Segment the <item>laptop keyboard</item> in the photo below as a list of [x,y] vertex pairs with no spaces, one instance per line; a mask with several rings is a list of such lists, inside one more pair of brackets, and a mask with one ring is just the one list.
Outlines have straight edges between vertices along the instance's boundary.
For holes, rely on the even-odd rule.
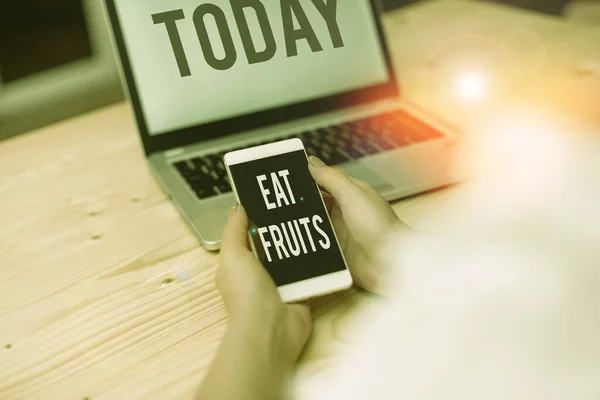
[[[338,165],[368,156],[430,140],[443,137],[443,134],[418,119],[403,111],[397,110],[370,117],[351,121],[266,141],[259,141],[246,147],[255,146],[292,138],[300,138],[303,142],[309,156],[313,155],[318,157],[330,165]],[[205,199],[233,191],[222,159],[227,152],[238,150],[242,148],[233,148],[222,152],[183,161],[173,164],[199,199]]]

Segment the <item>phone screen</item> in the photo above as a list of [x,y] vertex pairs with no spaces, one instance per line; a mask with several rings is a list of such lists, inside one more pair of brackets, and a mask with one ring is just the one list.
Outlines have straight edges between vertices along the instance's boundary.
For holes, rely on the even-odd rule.
[[346,266],[320,195],[318,187],[309,172],[307,158],[303,149],[278,155],[228,166],[241,204],[246,209],[250,222],[250,232],[255,251],[273,278],[277,286],[280,286],[344,270]]

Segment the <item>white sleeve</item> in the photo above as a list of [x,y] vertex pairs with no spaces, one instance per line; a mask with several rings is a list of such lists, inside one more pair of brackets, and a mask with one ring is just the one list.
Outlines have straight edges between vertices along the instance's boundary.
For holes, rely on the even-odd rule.
[[[467,229],[457,229],[454,234],[422,237],[399,238],[392,259],[399,272],[396,293],[376,314],[364,319],[365,332],[340,359],[337,367],[306,382],[298,382],[298,400],[355,400],[373,399],[434,400],[554,400],[595,398],[600,392],[600,266],[600,221],[596,203],[575,190],[570,196],[554,198],[567,210],[543,209],[539,203],[513,204],[507,208],[510,212],[498,210],[492,215],[471,216],[474,223]],[[576,214],[587,216],[588,224],[572,222]]]

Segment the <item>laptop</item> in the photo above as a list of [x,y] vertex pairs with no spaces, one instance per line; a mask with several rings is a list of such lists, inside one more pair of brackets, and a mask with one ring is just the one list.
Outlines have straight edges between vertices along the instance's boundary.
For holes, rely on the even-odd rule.
[[223,163],[223,155],[230,151],[295,137],[303,140],[308,154],[317,156],[330,165],[337,165],[350,175],[368,182],[388,201],[444,186],[454,181],[451,169],[457,138],[452,129],[442,122],[403,101],[380,20],[380,8],[375,0],[244,0],[104,0],[126,86],[149,167],[157,181],[172,200],[203,246],[210,250],[219,249],[224,225],[234,198]]

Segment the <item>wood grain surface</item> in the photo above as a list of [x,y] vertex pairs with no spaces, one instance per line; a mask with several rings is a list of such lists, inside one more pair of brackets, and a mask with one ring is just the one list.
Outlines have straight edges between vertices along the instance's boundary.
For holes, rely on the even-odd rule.
[[[218,254],[203,250],[148,172],[129,107],[119,104],[0,144],[0,400],[32,399],[192,399],[213,356],[226,325],[226,313],[213,281]],[[469,134],[482,134],[498,120],[507,119],[506,111],[518,106],[521,111],[567,121],[573,132],[600,130],[600,28],[573,25],[548,17],[483,3],[436,1],[411,6],[386,16],[386,25],[405,98],[438,114]],[[379,298],[354,290],[314,300],[315,332],[300,365],[303,377],[328,366],[352,336],[350,321],[360,307],[378,306]],[[396,202],[393,208],[409,225],[432,231],[440,222],[435,218],[452,188]],[[463,101],[456,93],[454,76],[461,68],[481,70],[489,77],[488,97],[479,101]]]

